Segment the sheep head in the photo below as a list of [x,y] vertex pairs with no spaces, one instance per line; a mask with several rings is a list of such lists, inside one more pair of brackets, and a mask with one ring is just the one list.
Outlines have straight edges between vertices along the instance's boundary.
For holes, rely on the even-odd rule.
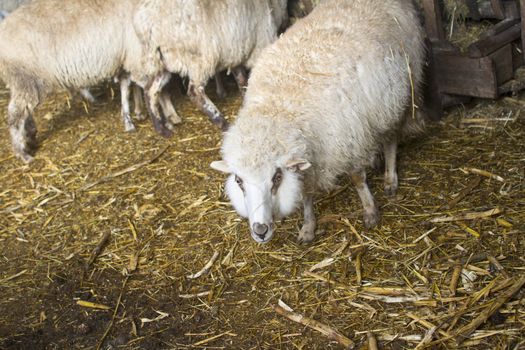
[[300,204],[303,197],[303,191],[302,172],[312,166],[306,159],[293,158],[281,164],[276,163],[254,169],[235,167],[223,160],[210,163],[212,168],[229,174],[225,187],[226,192],[233,206],[240,216],[248,218],[252,238],[258,243],[266,243],[273,237],[275,230],[274,221],[287,216],[294,212]]

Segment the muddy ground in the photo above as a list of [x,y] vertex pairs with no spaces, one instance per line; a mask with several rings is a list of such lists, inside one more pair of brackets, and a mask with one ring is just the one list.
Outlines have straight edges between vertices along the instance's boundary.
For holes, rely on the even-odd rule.
[[[425,135],[402,146],[399,155],[400,190],[393,199],[383,195],[381,169],[370,169],[369,183],[383,214],[380,227],[364,230],[356,191],[342,177],[341,188],[316,200],[320,232],[313,243],[306,246],[295,243],[300,221],[299,213],[281,222],[274,240],[263,246],[251,240],[246,223],[233,212],[222,191],[224,176],[209,168],[209,163],[219,157],[221,134],[184,96],[176,95],[177,108],[184,120],[170,140],[156,135],[149,121],[137,122],[137,133],[125,133],[119,116],[118,91],[113,94],[106,85],[94,90],[98,102],[85,107],[77,97],[69,102],[64,93],[49,98],[36,112],[39,145],[35,162],[26,166],[12,156],[5,118],[0,128],[0,349],[337,349],[342,347],[319,332],[278,315],[273,308],[281,299],[297,312],[339,331],[361,348],[367,348],[367,330],[376,336],[382,349],[414,349],[435,325],[426,346],[430,348],[516,349],[522,347],[525,324],[525,303],[523,290],[505,297],[505,302],[470,335],[462,328],[484,313],[493,301],[502,297],[525,272],[525,224],[525,96],[511,96],[496,102],[479,101],[451,110],[441,122],[430,124]],[[233,81],[228,81],[228,97],[220,102],[210,88],[209,93],[232,121],[241,101]],[[219,255],[208,273],[196,279],[187,278],[208,263],[215,251]],[[462,220],[464,213],[480,213],[497,209],[484,217]],[[0,98],[2,113],[6,110],[8,92],[2,87]],[[105,235],[109,238],[97,256],[92,253]],[[478,175],[467,168],[477,168],[491,174]],[[456,342],[461,333],[467,337]],[[441,222],[435,218],[453,219]]]

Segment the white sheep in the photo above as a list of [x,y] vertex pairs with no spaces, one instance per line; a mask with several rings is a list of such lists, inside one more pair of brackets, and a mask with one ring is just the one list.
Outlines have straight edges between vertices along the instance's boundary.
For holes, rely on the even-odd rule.
[[[232,70],[238,82],[242,86],[244,77],[241,70],[242,65],[251,68],[263,48],[276,40],[278,31],[287,17],[286,0],[142,0],[137,8],[134,20],[134,26],[143,43],[148,47],[147,63],[151,65],[151,70],[165,70],[189,78],[188,94],[194,103],[209,117],[211,121],[223,130],[227,128],[227,123],[222,114],[206,95],[204,89],[207,82],[213,75],[222,70]],[[162,125],[162,116],[156,108],[156,96],[165,83],[167,72],[161,72],[149,85],[147,93],[151,104],[150,108],[157,120],[158,124]]]
[[[11,12],[15,10],[20,6],[26,3],[28,3],[33,0],[2,0],[0,3],[0,22],[6,18],[9,14]],[[91,93],[88,88],[81,88],[78,92],[83,99],[91,103],[95,102],[95,99]],[[70,89],[69,93],[72,98],[76,93],[76,92]]]
[[[0,77],[10,89],[11,95],[8,107],[8,123],[15,155],[27,163],[33,159],[29,151],[36,143],[36,127],[33,118],[33,111],[49,92],[58,89],[76,90],[91,86],[124,72],[120,79],[129,87],[128,72],[132,79],[143,85],[150,80],[147,72],[142,69],[142,46],[132,26],[133,11],[138,0],[34,0],[11,13],[0,25]],[[122,109],[126,129],[131,131],[134,127],[130,117],[129,107]],[[173,108],[168,108],[171,113],[167,126],[180,121]],[[165,94],[159,94],[161,105],[167,105],[171,103]],[[125,107],[128,102],[129,88],[124,91],[123,103]]]
[[310,15],[298,21],[272,45],[261,54],[250,78],[244,103],[235,122],[225,134],[222,149],[223,160],[211,163],[212,168],[231,174],[227,180],[225,189],[234,207],[241,216],[248,218],[252,237],[258,242],[267,243],[274,234],[274,220],[289,215],[302,203],[304,207],[304,222],[298,237],[299,242],[310,242],[314,237],[316,222],[313,206],[313,195],[333,188],[339,176],[348,174],[356,187],[364,209],[363,220],[366,227],[377,225],[380,216],[366,182],[366,169],[382,149],[385,155],[385,189],[392,194],[397,189],[396,156],[397,137],[408,124],[418,125],[419,119],[413,109],[421,81],[424,56],[423,35],[413,6],[407,0],[325,0]]

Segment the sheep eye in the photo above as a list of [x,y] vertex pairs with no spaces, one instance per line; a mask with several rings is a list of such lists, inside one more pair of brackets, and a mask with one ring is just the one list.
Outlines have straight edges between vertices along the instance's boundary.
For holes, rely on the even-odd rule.
[[275,173],[272,179],[273,186],[272,187],[272,194],[275,194],[277,191],[281,183],[283,178],[283,174],[281,169],[279,168],[278,168]]
[[236,174],[235,179],[235,180],[238,185],[243,192],[244,192],[243,180],[239,177]]

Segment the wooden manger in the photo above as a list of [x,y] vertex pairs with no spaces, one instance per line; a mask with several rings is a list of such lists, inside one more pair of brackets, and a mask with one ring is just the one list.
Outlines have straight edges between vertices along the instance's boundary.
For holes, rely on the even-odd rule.
[[428,38],[429,55],[427,71],[427,83],[425,87],[425,106],[429,114],[436,119],[441,116],[445,107],[468,101],[471,97],[488,98],[494,99],[505,93],[516,92],[525,88],[525,78],[518,79],[515,75],[516,70],[524,64],[523,41],[525,37],[525,24],[520,19],[525,13],[525,0],[486,0],[481,2],[474,0],[463,0],[468,8],[468,17],[473,20],[489,19],[498,20],[496,24],[484,32],[478,40],[470,45],[463,52],[446,38],[443,28],[441,3],[437,0],[421,0],[425,18],[425,26]]

